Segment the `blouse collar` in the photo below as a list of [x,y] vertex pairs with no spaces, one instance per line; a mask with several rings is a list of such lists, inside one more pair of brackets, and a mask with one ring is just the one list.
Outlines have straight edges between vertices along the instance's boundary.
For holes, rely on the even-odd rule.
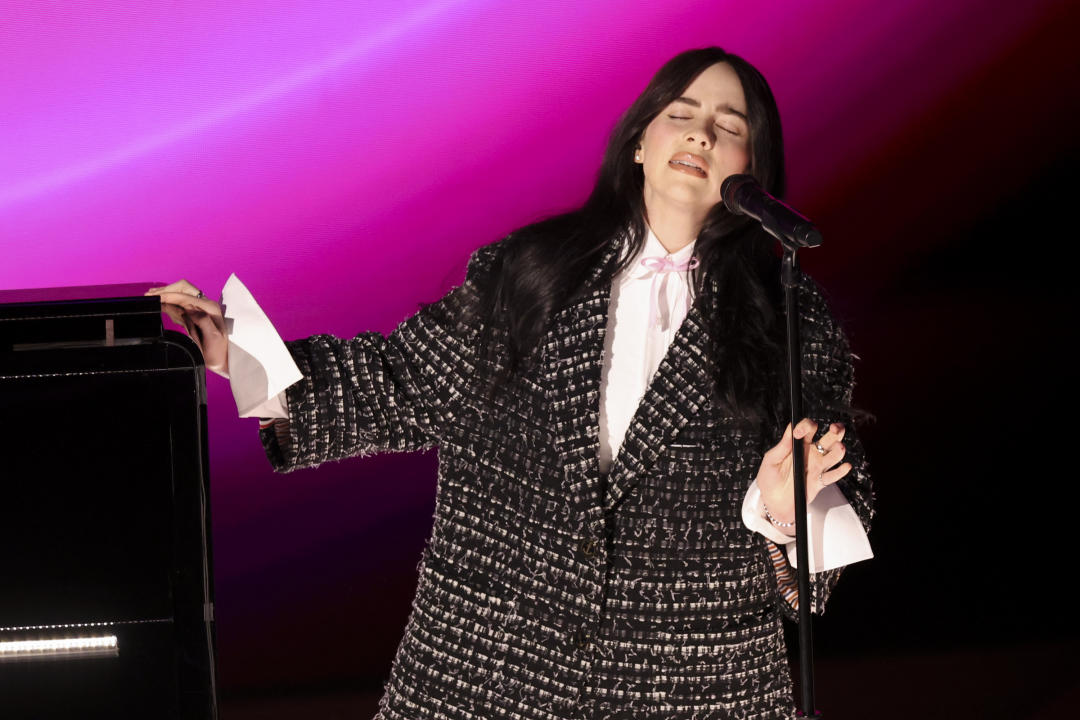
[[646,225],[648,232],[646,241],[627,269],[626,274],[626,279],[638,279],[651,275],[653,271],[641,264],[641,260],[651,257],[670,258],[673,262],[678,263],[688,259],[693,253],[696,240],[674,253],[669,253],[659,240],[651,228]]

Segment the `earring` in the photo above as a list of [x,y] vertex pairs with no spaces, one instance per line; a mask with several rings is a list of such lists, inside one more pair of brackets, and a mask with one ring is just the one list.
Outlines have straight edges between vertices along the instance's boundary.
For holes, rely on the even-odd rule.
[[642,157],[641,152],[642,152],[640,148],[639,148],[635,150],[634,158],[635,162],[642,162]]

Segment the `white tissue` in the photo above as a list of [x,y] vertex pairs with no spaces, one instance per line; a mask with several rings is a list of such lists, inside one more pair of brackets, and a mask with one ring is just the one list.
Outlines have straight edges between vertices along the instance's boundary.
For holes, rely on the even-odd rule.
[[303,377],[279,335],[252,295],[238,278],[232,273],[221,292],[229,344],[228,356],[230,384],[240,417],[260,417],[259,409]]

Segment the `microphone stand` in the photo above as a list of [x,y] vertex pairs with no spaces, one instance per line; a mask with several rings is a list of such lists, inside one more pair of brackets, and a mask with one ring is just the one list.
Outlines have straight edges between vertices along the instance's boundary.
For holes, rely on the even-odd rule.
[[[734,215],[746,215],[758,221],[766,232],[780,241],[784,251],[781,272],[781,280],[785,296],[790,422],[793,429],[802,417],[801,360],[798,291],[800,273],[797,260],[798,247],[816,247],[822,243],[822,235],[810,220],[763,189],[750,174],[736,174],[726,178],[720,187],[724,205]],[[822,714],[816,710],[814,696],[813,641],[811,622],[811,596],[809,566],[805,466],[801,446],[792,433],[792,443],[796,525],[796,557],[799,606],[798,610],[802,707],[798,713],[800,717],[821,718]]]
[[[811,596],[809,568],[805,465],[800,441],[794,438],[793,432],[792,440],[796,527],[796,552],[797,566],[801,697],[802,701],[799,716],[821,718],[822,714],[815,709],[813,654],[813,638],[811,622]],[[802,417],[801,360],[798,290],[800,272],[797,260],[797,246],[786,239],[781,237],[784,254],[781,270],[781,282],[784,289],[786,314],[790,421],[793,429]]]

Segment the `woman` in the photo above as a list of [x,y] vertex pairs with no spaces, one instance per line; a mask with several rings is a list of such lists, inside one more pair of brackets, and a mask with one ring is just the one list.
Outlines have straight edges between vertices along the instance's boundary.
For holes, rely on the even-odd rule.
[[[615,127],[594,190],[583,208],[522,229],[473,253],[464,284],[401,324],[389,337],[369,332],[348,340],[322,335],[287,344],[305,378],[284,392],[283,410],[260,431],[273,467],[284,472],[339,457],[439,447],[439,486],[433,532],[420,564],[416,598],[380,704],[379,718],[790,718],[794,711],[780,617],[798,606],[790,567],[781,550],[793,533],[792,431],[806,456],[808,500],[847,498],[865,526],[871,515],[870,483],[860,445],[848,427],[852,382],[851,355],[817,288],[807,280],[802,289],[804,390],[811,418],[784,430],[782,320],[772,242],[751,220],[731,215],[721,204],[720,185],[729,174],[749,172],[775,196],[783,191],[783,154],[778,112],[766,81],[747,61],[714,47],[681,54],[665,64]],[[153,291],[201,343],[209,367],[228,365],[220,308],[184,281]],[[826,559],[812,576],[813,608],[820,613],[841,569]]]

